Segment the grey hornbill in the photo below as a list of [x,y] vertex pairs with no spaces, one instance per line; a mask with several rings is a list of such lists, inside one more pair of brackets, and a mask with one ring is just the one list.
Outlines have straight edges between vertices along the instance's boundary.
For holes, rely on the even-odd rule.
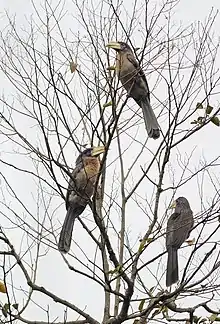
[[127,43],[121,42],[117,42],[113,41],[105,45],[109,48],[113,48],[117,53],[116,62],[116,68],[117,74],[123,86],[126,90],[129,96],[133,98],[140,107],[142,108],[146,129],[149,137],[155,139],[159,138],[160,134],[159,125],[150,103],[150,94],[148,84],[144,73],[140,67],[130,47]]
[[76,166],[72,173],[69,183],[66,196],[66,206],[67,212],[62,228],[58,244],[58,248],[60,252],[66,253],[69,251],[71,243],[73,228],[75,220],[84,210],[89,200],[94,192],[94,187],[100,167],[99,155],[105,151],[104,145],[98,147],[88,148],[83,151],[78,157],[76,161]]
[[179,280],[178,269],[178,250],[186,239],[189,237],[191,231],[194,224],[193,214],[188,201],[185,197],[178,197],[170,207],[171,208],[175,208],[174,213],[170,217],[167,223],[166,236],[166,246],[168,254],[167,264],[166,283],[166,287],[170,286],[175,283]]

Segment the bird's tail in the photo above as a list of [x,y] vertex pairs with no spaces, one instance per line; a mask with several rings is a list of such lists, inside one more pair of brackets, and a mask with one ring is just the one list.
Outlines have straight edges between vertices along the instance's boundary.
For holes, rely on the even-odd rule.
[[168,253],[167,266],[166,281],[166,285],[167,287],[170,286],[178,281],[178,260],[177,249],[172,248],[168,248]]
[[155,139],[159,138],[160,134],[160,130],[159,125],[157,121],[157,119],[153,111],[152,107],[148,98],[145,98],[144,101],[141,101],[141,105],[142,109],[147,132],[149,137]]
[[58,246],[59,251],[63,253],[67,253],[69,251],[71,244],[73,228],[75,220],[83,211],[85,208],[85,206],[82,206],[78,205],[76,209],[75,205],[74,208],[70,206],[67,211],[67,212],[62,228],[59,239]]

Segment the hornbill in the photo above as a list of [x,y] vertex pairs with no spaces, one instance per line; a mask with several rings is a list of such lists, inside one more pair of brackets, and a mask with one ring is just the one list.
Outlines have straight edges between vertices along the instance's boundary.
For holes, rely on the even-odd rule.
[[88,148],[83,151],[78,157],[76,161],[76,166],[72,173],[69,183],[66,196],[66,206],[67,212],[62,228],[58,244],[58,248],[60,252],[67,253],[70,248],[74,223],[76,218],[84,211],[89,200],[94,192],[94,188],[97,178],[100,167],[99,155],[105,151],[104,145],[98,147]]
[[109,48],[113,48],[117,53],[116,60],[116,71],[120,81],[130,97],[132,97],[141,108],[142,108],[146,129],[149,137],[155,139],[159,138],[160,134],[159,125],[150,103],[150,94],[148,84],[144,73],[140,67],[130,47],[127,43],[121,42],[117,42],[113,41],[105,45]]
[[167,264],[166,283],[166,287],[170,286],[175,283],[179,280],[178,269],[178,250],[186,239],[188,238],[193,226],[194,222],[193,218],[193,214],[188,201],[185,197],[178,197],[170,207],[171,208],[175,208],[175,210],[168,220],[167,224],[166,235],[166,246],[168,254]]

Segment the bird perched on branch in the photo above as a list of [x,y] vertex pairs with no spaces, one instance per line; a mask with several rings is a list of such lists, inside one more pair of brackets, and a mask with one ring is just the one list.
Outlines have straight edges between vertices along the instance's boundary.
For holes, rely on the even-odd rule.
[[117,53],[116,62],[116,69],[119,79],[126,90],[129,96],[133,98],[136,102],[142,109],[147,132],[149,137],[155,139],[159,138],[160,134],[159,125],[150,103],[150,94],[148,84],[144,73],[140,67],[130,47],[127,43],[121,42],[117,42],[113,41],[105,45],[109,48],[113,48]]
[[193,214],[188,201],[185,197],[178,197],[170,207],[171,208],[175,208],[175,210],[168,220],[167,224],[166,235],[166,246],[168,254],[167,264],[166,283],[166,287],[170,286],[175,283],[179,280],[178,269],[178,250],[186,239],[188,238],[193,226],[194,222],[193,218]]
[[98,147],[88,148],[83,151],[78,157],[76,161],[76,166],[72,173],[69,183],[66,196],[66,206],[67,212],[60,235],[58,246],[59,251],[65,253],[69,251],[71,243],[73,228],[75,220],[84,210],[89,200],[94,192],[94,187],[96,182],[100,167],[99,155],[105,151],[104,145]]

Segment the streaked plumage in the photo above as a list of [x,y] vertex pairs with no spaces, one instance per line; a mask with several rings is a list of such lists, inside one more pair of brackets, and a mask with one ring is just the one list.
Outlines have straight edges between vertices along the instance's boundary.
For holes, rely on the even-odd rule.
[[99,147],[89,148],[83,151],[79,156],[76,161],[76,166],[72,173],[72,176],[69,182],[66,198],[66,206],[67,212],[61,232],[58,244],[58,248],[60,252],[66,253],[69,251],[71,243],[72,237],[73,228],[75,220],[84,210],[89,200],[94,192],[94,186],[96,182],[98,173],[99,172],[100,164],[98,157],[100,154],[104,152],[104,147]]

